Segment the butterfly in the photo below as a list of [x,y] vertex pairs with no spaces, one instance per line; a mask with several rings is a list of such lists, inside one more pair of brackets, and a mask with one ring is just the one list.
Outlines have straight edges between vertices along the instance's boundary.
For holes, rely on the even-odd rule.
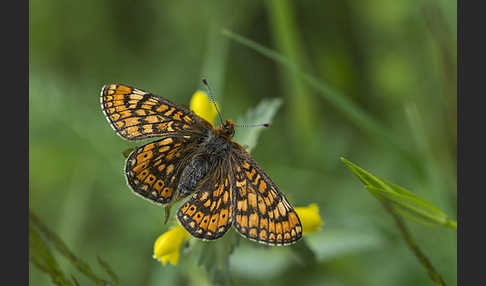
[[222,237],[232,225],[242,235],[251,240],[270,245],[286,245],[294,243],[302,237],[302,227],[299,217],[284,195],[244,148],[232,140],[235,133],[235,123],[227,119],[221,126],[216,127],[187,108],[148,92],[123,84],[108,84],[103,87],[101,93],[101,107],[108,121],[117,134],[127,140],[158,139],[133,150],[126,159],[125,172],[127,183],[135,193],[157,204],[166,205],[190,196],[189,200],[178,209],[177,218],[180,223],[192,236],[205,240],[212,240]]

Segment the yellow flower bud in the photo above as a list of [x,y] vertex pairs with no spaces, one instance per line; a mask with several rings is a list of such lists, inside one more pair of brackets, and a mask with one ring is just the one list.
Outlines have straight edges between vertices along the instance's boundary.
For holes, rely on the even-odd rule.
[[184,240],[190,236],[188,232],[184,228],[180,226],[176,226],[158,237],[154,245],[154,251],[153,258],[158,259],[164,266],[169,262],[173,265],[177,265],[180,255],[180,248]]
[[[217,111],[215,107],[209,99],[206,93],[202,91],[196,91],[193,95],[190,102],[190,109],[194,112],[199,116],[203,118],[212,124],[213,124],[215,119],[217,115]],[[218,108],[219,110],[219,106],[218,104]]]
[[306,207],[295,207],[295,211],[296,211],[300,219],[302,225],[303,231],[303,235],[314,232],[319,232],[323,224],[323,222],[320,216],[319,211],[317,204],[313,203]]

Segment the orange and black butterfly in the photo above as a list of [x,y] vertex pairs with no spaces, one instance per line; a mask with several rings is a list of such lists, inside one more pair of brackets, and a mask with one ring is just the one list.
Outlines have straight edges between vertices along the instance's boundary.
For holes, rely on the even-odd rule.
[[241,146],[232,140],[235,130],[235,125],[230,119],[216,129],[210,123],[186,108],[150,93],[122,84],[110,84],[103,87],[101,93],[101,107],[108,121],[118,135],[127,140],[140,140],[155,137],[159,139],[132,150],[126,161],[125,173],[128,184],[136,194],[162,205],[190,196],[192,197],[177,211],[177,217],[182,226],[195,237],[208,240],[217,239],[225,234],[232,224],[239,233],[252,240],[270,245],[287,245],[295,242],[302,237],[302,226],[298,216],[287,200],[270,178]]

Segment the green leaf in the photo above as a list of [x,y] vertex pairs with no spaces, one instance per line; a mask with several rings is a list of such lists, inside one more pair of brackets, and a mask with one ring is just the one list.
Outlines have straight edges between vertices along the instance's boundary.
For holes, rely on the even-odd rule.
[[35,265],[42,271],[47,273],[51,278],[53,283],[57,285],[73,285],[65,276],[51,252],[48,246],[31,224],[29,224],[29,251],[30,261]]
[[[278,110],[282,104],[282,101],[279,97],[274,99],[265,99],[260,102],[255,108],[249,110],[246,115],[240,118],[237,122],[237,124],[251,124],[270,123]],[[245,147],[249,153],[256,146],[260,133],[263,131],[264,127],[241,127],[236,129],[235,139],[239,144]]]
[[111,277],[113,284],[118,286],[120,285],[118,276],[116,275],[109,264],[103,260],[102,259],[99,255],[98,257],[98,261],[107,274]]
[[378,199],[388,201],[397,213],[406,218],[415,222],[427,225],[438,225],[452,228],[457,230],[457,222],[451,220],[439,209],[430,203],[423,200],[411,192],[402,187],[375,176],[346,159],[341,157],[342,162],[361,180],[368,192]]
[[216,241],[210,241],[192,240],[193,244],[191,251],[196,254],[197,264],[203,267],[213,282],[220,285],[231,285],[231,279],[229,263],[229,258],[238,244],[239,238],[238,234],[231,228],[224,236]]
[[31,211],[29,211],[29,223],[36,227],[42,234],[46,239],[59,253],[67,258],[77,269],[91,280],[94,284],[104,286],[108,283],[105,280],[97,276],[89,265],[78,257],[69,249],[65,243],[57,234],[52,231]]

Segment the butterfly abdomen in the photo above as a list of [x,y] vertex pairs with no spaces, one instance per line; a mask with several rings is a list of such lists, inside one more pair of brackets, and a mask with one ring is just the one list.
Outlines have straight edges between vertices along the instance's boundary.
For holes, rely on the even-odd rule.
[[230,153],[232,147],[227,140],[219,135],[209,131],[207,137],[200,144],[197,152],[182,172],[178,186],[178,198],[182,198],[187,196],[194,192],[198,184],[211,172],[211,168],[218,165],[225,160]]
[[185,197],[189,195],[194,191],[196,186],[207,174],[210,168],[210,162],[208,157],[203,155],[196,155],[184,169],[181,175],[180,180],[178,186],[178,197],[181,198]]

